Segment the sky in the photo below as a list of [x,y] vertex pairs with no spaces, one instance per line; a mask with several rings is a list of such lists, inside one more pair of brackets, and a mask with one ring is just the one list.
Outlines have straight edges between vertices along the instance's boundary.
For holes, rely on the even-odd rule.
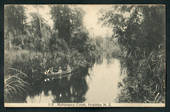
[[[83,20],[83,24],[87,29],[89,32],[90,37],[95,38],[101,36],[99,37],[111,36],[112,34],[112,30],[111,28],[102,26],[100,22],[98,20],[99,14],[99,10],[104,9],[106,9],[112,6],[110,5],[73,5],[74,8],[74,6],[82,8],[85,12],[85,14]],[[26,12],[28,19],[27,21],[29,22],[30,20],[31,19],[29,14],[33,12],[37,12],[38,13],[47,21],[47,25],[48,23],[52,28],[53,24],[53,21],[51,20],[50,9],[49,5],[24,5],[26,8]]]
[[107,27],[102,26],[101,22],[98,21],[99,15],[99,10],[103,9],[101,8],[105,9],[110,7],[112,5],[82,5],[78,6],[80,7],[85,11],[85,15],[83,19],[84,25],[84,27],[85,25],[91,35],[93,36],[91,37],[96,37],[100,36],[104,37],[105,36],[111,36],[112,34],[112,29]]

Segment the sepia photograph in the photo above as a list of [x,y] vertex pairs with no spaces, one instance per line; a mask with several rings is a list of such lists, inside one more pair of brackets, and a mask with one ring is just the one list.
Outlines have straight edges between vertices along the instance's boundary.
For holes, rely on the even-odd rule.
[[50,4],[42,5],[38,4],[26,5],[9,4],[4,6],[4,106],[7,107],[165,107],[166,91],[166,9],[165,5],[155,4],[88,4]]

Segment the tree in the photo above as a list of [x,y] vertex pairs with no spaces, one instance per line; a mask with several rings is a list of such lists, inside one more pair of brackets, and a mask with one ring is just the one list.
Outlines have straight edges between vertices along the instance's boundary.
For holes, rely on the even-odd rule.
[[[4,30],[5,34],[5,39],[8,39],[9,41],[9,47],[10,47],[13,45],[11,44],[14,39],[17,41],[14,41],[14,44],[18,43],[21,40],[17,40],[17,35],[22,34],[26,33],[25,32],[24,30],[25,24],[26,19],[25,10],[23,6],[15,5],[6,5],[4,9],[4,18],[5,32]],[[23,43],[23,40],[22,41]]]
[[[165,6],[136,6],[130,5],[128,6],[121,6],[115,8],[116,12],[112,10],[104,12],[101,18],[104,24],[112,26],[114,35],[113,34],[113,38],[117,38],[120,48],[121,48],[123,61],[122,66],[127,68],[127,75],[123,82],[124,82],[124,86],[120,96],[120,102],[165,102]],[[128,17],[124,14],[129,15]]]
[[23,6],[11,5],[7,5],[6,7],[5,5],[4,11],[5,9],[4,13],[5,12],[4,16],[6,29],[8,31],[16,30],[16,33],[20,33],[23,32],[24,28],[24,26],[26,19],[25,10]]
[[[83,25],[83,20],[84,12],[82,9],[73,7],[66,5],[56,5],[51,7],[51,12],[52,18],[54,22],[54,30],[56,30],[58,32],[56,38],[57,40],[57,43],[61,43],[60,42],[64,43],[64,48],[66,49],[62,49],[65,53],[68,61],[69,61],[68,63],[78,64],[74,66],[82,66],[86,67],[91,64],[94,63],[93,58],[95,58],[94,54],[95,50],[94,43],[91,41],[90,40],[88,36],[88,32],[84,26]],[[74,59],[75,54],[76,56],[77,54],[79,58]],[[57,47],[58,50],[61,47]],[[62,39],[65,41],[65,42],[62,41]],[[78,62],[82,62],[81,64]],[[58,40],[57,37],[59,38]]]
[[71,8],[67,5],[55,5],[57,6],[52,6],[51,8],[51,12],[52,18],[54,22],[54,29],[57,30],[58,30],[58,34],[59,38],[63,38],[65,41],[69,43],[71,36],[72,32],[78,27],[82,25],[82,21],[83,13],[82,13],[83,11],[79,9],[80,10],[76,9],[73,9]]
[[48,50],[48,46],[47,48],[49,40],[51,37],[51,29],[49,25],[47,24],[46,23],[45,19],[40,15],[37,13],[31,13],[30,16],[32,17],[31,20],[30,24],[31,30],[28,32],[31,33],[31,31],[33,35],[31,37],[32,43],[34,43],[33,46],[36,50],[41,51],[43,51]]

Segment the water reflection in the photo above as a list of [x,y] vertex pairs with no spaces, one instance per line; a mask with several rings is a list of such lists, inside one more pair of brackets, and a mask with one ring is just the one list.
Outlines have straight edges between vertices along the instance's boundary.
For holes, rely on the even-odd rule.
[[30,103],[52,103],[52,101],[53,101],[55,97],[52,95],[51,91],[48,91],[48,94],[45,94],[43,90],[41,93],[42,94],[35,95],[34,97],[28,96],[26,100]]
[[116,102],[116,98],[119,92],[118,85],[119,80],[120,82],[120,63],[118,59],[109,59],[111,60],[104,59],[102,64],[95,64],[92,70],[89,71],[91,77],[87,77],[87,81],[89,88],[89,89],[86,94],[86,101],[84,102],[93,103],[103,103]]
[[[66,79],[68,78],[57,79],[47,82],[42,82],[40,86],[33,89],[36,89],[34,90],[27,96],[26,101],[26,102],[31,103],[35,103],[39,102],[44,103],[54,103],[58,102],[63,103],[73,102],[78,103],[82,102],[97,103],[103,103],[116,102],[116,98],[119,92],[117,87],[120,77],[120,63],[118,59],[104,59],[102,62],[94,64],[94,65],[91,69],[85,68],[80,68],[75,74],[71,76],[70,80]],[[89,76],[86,75],[89,73]]]
[[[48,103],[53,102],[53,103],[58,102],[77,102],[84,102],[85,100],[85,94],[88,89],[87,83],[85,78],[88,73],[88,69],[86,68],[79,68],[79,70],[73,74],[70,78],[70,80],[69,81],[67,77],[60,79],[55,79],[51,81],[47,82],[42,82],[41,86],[41,90],[38,89],[38,92],[36,89],[31,92],[33,94],[29,94],[26,100],[28,103],[32,103],[35,99],[35,102],[44,102]],[[40,96],[39,98],[39,99],[38,98],[39,95]],[[47,99],[49,97],[48,101]],[[49,101],[49,100],[50,99],[52,100]],[[38,100],[41,100],[41,101],[38,101]],[[42,101],[43,100],[45,100],[46,101]],[[51,94],[48,93],[50,92]],[[50,97],[48,96],[52,96]]]

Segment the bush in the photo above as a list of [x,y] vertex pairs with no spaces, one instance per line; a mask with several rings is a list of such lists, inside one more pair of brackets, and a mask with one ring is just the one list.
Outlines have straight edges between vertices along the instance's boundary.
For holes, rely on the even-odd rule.
[[[121,63],[122,69],[126,69],[127,73],[126,72],[126,77],[124,77],[123,83],[123,87],[120,94],[119,98],[119,102],[124,102],[145,103],[143,102],[150,103],[165,103],[165,7],[161,6],[121,6],[116,8],[121,14],[115,14],[111,11],[106,12],[103,16],[103,19],[105,23],[113,26],[114,33],[113,37],[118,40],[118,43],[122,52],[121,51],[121,56],[123,60]],[[131,15],[128,17],[124,17],[123,14],[128,13]]]

